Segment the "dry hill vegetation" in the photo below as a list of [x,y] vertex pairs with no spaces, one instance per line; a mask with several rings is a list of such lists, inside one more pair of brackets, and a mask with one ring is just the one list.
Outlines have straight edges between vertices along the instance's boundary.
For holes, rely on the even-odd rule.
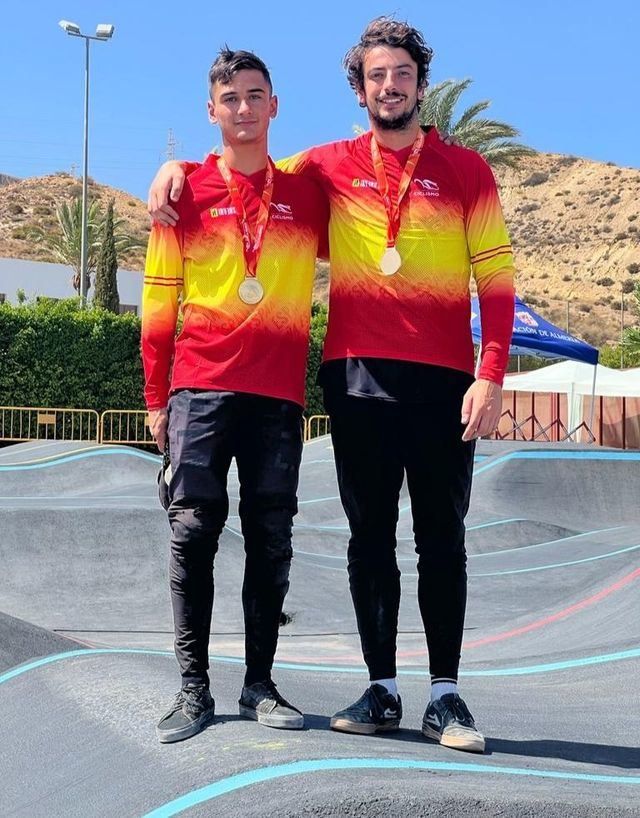
[[[539,154],[523,161],[518,170],[502,170],[499,174],[502,201],[515,250],[517,269],[517,290],[521,296],[547,318],[565,328],[568,299],[570,303],[570,330],[597,346],[620,337],[620,305],[622,293],[630,293],[640,278],[640,170],[619,167],[569,156]],[[81,182],[65,172],[51,176],[14,181],[3,185],[0,201],[0,256],[48,260],[25,239],[27,226],[38,223],[52,230],[56,227],[55,205],[64,198],[71,198],[81,193]],[[127,193],[91,182],[90,195],[106,203],[113,196],[117,215],[129,221],[131,232],[144,237],[150,230],[144,203]],[[145,251],[136,251],[120,259],[121,267],[141,271]],[[316,296],[326,300],[328,266],[319,264]],[[626,325],[638,320],[627,315]]]
[[[54,232],[57,228],[56,205],[65,199],[69,200],[82,195],[82,181],[63,171],[50,176],[29,178],[2,185],[0,200],[0,256],[43,261],[53,261],[43,248],[34,246],[27,237],[28,227],[39,225]],[[117,216],[125,219],[132,234],[145,240],[151,228],[145,204],[131,194],[89,180],[89,198],[100,200],[105,209],[110,199],[114,198],[114,206]],[[119,260],[121,268],[143,271],[145,252],[143,247],[122,256]],[[70,286],[70,296],[74,294]]]

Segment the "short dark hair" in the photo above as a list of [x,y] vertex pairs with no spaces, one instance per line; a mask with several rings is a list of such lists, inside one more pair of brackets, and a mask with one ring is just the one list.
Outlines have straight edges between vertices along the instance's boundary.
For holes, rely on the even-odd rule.
[[242,50],[232,50],[225,44],[220,50],[216,59],[209,70],[209,90],[211,96],[215,83],[228,84],[239,71],[246,70],[255,70],[260,72],[268,84],[271,93],[274,91],[269,71],[266,65],[261,59],[251,52]]
[[348,51],[344,58],[343,63],[349,83],[355,91],[362,91],[364,87],[364,75],[363,68],[366,52],[378,46],[386,46],[405,49],[416,63],[418,68],[418,88],[426,85],[431,60],[433,56],[433,51],[425,42],[423,36],[418,30],[407,23],[385,16],[381,16],[370,22],[362,34],[359,42]]

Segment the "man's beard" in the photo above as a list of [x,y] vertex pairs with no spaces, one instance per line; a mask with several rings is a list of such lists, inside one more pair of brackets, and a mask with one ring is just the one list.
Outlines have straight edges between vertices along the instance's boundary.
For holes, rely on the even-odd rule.
[[373,111],[367,106],[369,117],[376,126],[382,130],[394,131],[403,130],[413,121],[414,117],[418,111],[418,106],[416,102],[416,106],[411,111],[407,111],[392,119],[387,119],[380,116],[377,112]]

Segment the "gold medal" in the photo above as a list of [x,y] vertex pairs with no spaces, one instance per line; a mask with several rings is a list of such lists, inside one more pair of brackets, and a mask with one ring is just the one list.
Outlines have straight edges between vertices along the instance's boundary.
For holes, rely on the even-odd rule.
[[383,275],[388,276],[394,275],[400,268],[402,263],[402,259],[396,247],[394,246],[389,246],[385,251],[381,258],[379,266]]
[[255,277],[245,277],[238,290],[239,298],[245,303],[249,305],[254,305],[260,302],[264,296],[264,289],[260,282]]
[[402,264],[402,259],[396,247],[401,224],[400,213],[400,206],[409,188],[413,175],[418,163],[424,143],[424,133],[419,130],[408,158],[403,169],[396,198],[392,197],[381,153],[375,137],[371,136],[371,156],[377,182],[379,195],[381,196],[387,215],[387,247],[380,260],[379,265],[381,271],[384,276],[391,276],[398,272]]

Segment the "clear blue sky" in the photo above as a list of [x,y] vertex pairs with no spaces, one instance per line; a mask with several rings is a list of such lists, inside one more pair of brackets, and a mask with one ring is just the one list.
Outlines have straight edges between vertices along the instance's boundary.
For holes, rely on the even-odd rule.
[[271,132],[271,153],[277,158],[313,144],[351,136],[353,123],[365,123],[341,68],[341,58],[372,17],[391,12],[421,28],[435,52],[431,80],[471,77],[475,83],[462,99],[467,105],[484,97],[493,100],[491,114],[520,128],[523,141],[540,150],[578,155],[640,168],[639,104],[640,100],[640,3],[633,1],[556,0],[429,3],[425,0],[386,5],[358,0],[320,0],[316,2],[178,2],[47,0],[24,0],[2,6],[0,172],[23,177],[81,167],[84,42],[65,35],[56,23],[62,18],[78,23],[85,33],[93,33],[98,22],[114,23],[116,30],[112,42],[91,44],[90,176],[143,197],[166,148],[169,127],[175,132],[178,156],[201,158],[219,139],[206,117],[207,70],[221,44],[254,50],[269,64],[282,107]]

